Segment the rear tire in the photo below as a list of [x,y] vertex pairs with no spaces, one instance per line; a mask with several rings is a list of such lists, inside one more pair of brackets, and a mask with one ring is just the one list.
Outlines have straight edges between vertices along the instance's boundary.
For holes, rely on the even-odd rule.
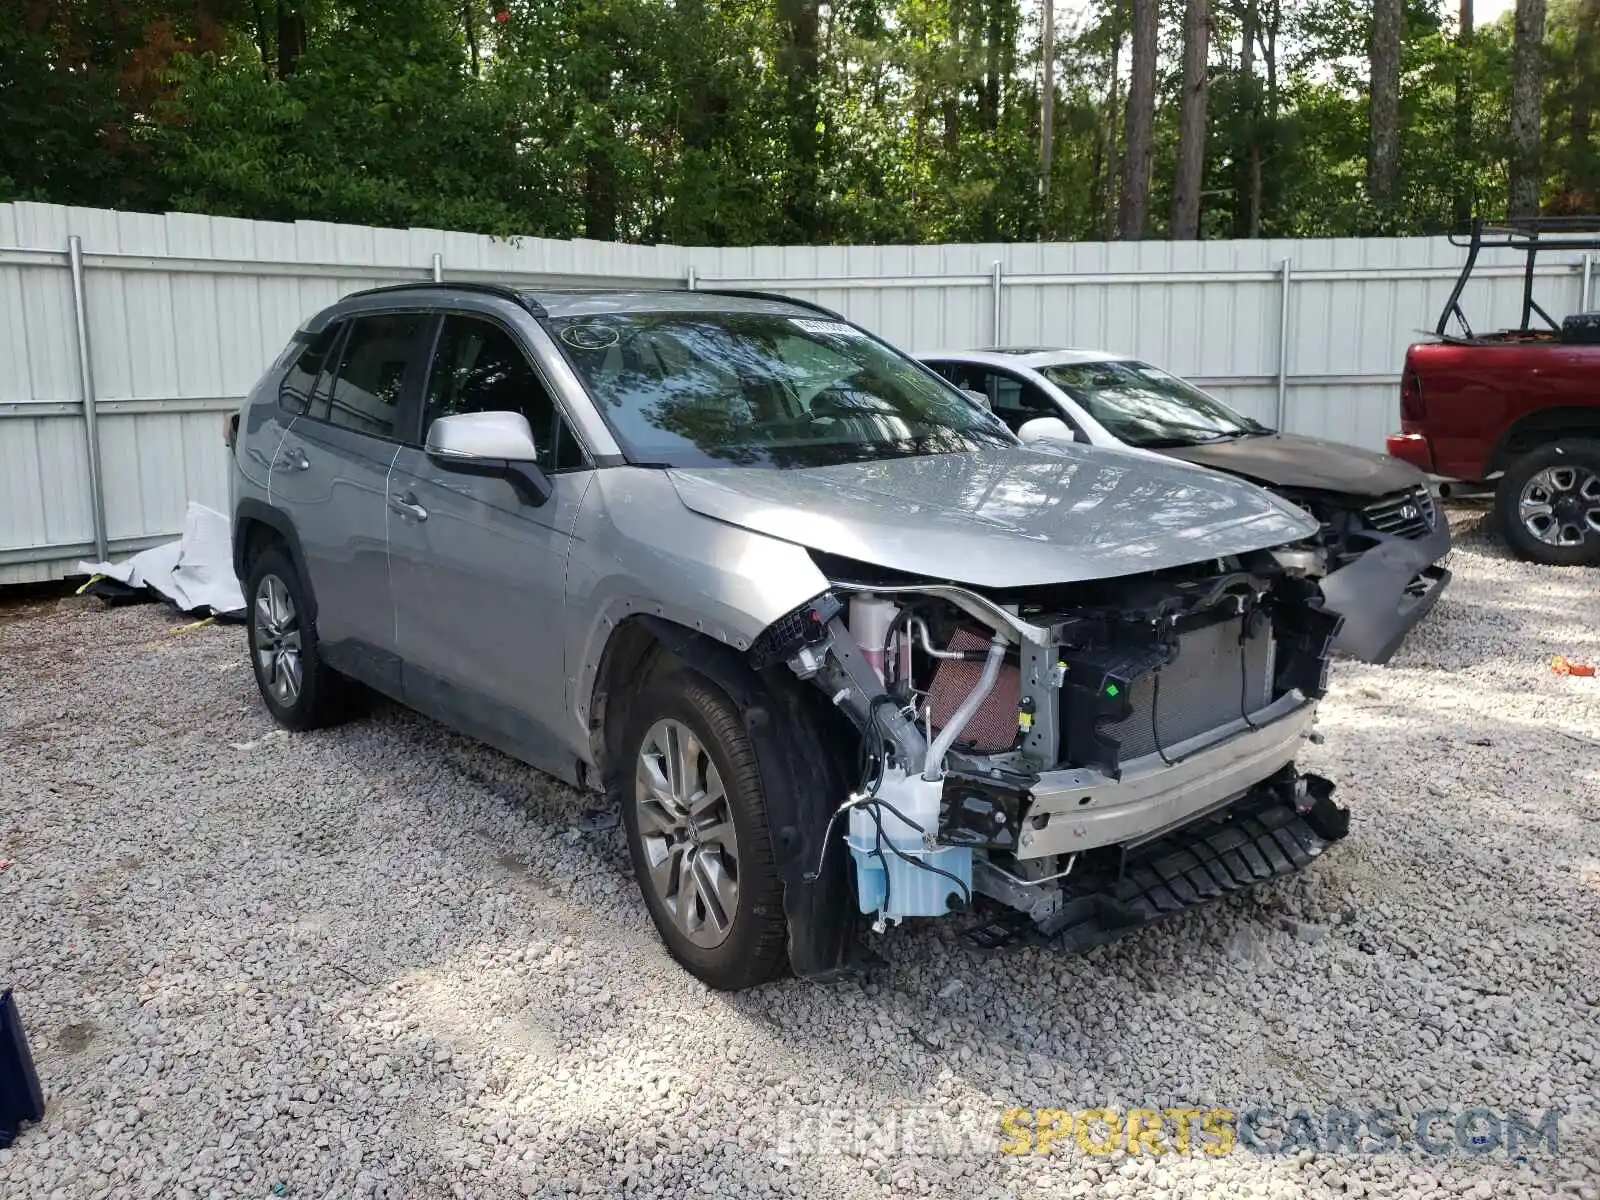
[[692,974],[713,989],[733,991],[755,986],[781,975],[787,967],[787,934],[782,883],[775,868],[758,761],[739,711],[726,694],[699,675],[685,669],[653,681],[631,702],[621,748],[622,815],[635,873],[647,908],[669,953]]
[[1565,439],[1537,447],[1513,460],[1496,486],[1495,522],[1504,540],[1519,558],[1547,565],[1600,565],[1600,440]]
[[311,618],[308,591],[285,548],[275,544],[262,551],[252,564],[246,589],[248,641],[252,665],[265,706],[278,724],[291,730],[304,731],[332,724],[347,716],[350,684],[322,661],[314,622]]

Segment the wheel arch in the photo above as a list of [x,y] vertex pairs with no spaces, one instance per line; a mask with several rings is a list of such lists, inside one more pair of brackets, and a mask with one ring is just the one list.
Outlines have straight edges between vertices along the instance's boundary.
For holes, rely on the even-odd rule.
[[308,618],[314,619],[316,615],[316,598],[298,535],[292,522],[284,512],[258,499],[246,498],[240,500],[235,511],[231,550],[235,575],[242,584],[247,581],[253,562],[266,547],[275,544],[284,546],[299,577],[308,603]]
[[630,720],[631,701],[646,681],[685,667],[723,691],[739,710],[759,763],[775,866],[784,883],[791,966],[797,975],[816,978],[841,968],[852,958],[857,918],[842,844],[823,852],[828,820],[849,791],[851,766],[859,735],[846,717],[819,690],[799,680],[782,664],[757,671],[744,653],[705,634],[662,617],[641,613],[619,622],[606,642],[588,706],[591,747],[600,782],[610,802],[620,807],[628,771],[621,759],[621,740]]
[[1600,439],[1600,405],[1590,407],[1574,406],[1545,409],[1526,415],[1509,426],[1496,443],[1487,463],[1487,473],[1503,471],[1518,457],[1544,444],[1571,437]]

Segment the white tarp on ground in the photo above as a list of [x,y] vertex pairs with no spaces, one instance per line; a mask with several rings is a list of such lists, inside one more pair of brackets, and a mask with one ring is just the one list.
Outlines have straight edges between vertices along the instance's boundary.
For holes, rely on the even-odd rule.
[[132,587],[149,587],[166,597],[187,613],[206,609],[218,614],[241,613],[246,605],[233,570],[231,555],[231,529],[226,516],[197,502],[188,503],[181,539],[146,549],[117,564],[80,562],[76,568],[80,573],[105,576]]

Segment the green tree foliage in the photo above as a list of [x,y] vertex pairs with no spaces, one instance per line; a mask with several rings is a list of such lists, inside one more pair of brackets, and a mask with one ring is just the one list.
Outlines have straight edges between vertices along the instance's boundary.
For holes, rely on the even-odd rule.
[[[1112,237],[1122,200],[1133,0],[1056,7],[1054,132],[1048,188],[1041,185],[1041,29],[1035,0],[635,0],[0,0],[0,197],[126,208],[691,244],[983,241]],[[1511,17],[1457,37],[1458,0],[1404,0],[1396,193],[1381,207],[1367,196],[1370,5],[1361,0],[1211,0],[1200,234],[1207,237],[1432,233],[1452,227],[1467,199],[1485,217],[1505,212],[1511,65]],[[1549,0],[1543,74],[1541,202],[1550,212],[1600,209],[1600,0]],[[1161,0],[1148,236],[1168,236],[1179,139],[1184,0]]]

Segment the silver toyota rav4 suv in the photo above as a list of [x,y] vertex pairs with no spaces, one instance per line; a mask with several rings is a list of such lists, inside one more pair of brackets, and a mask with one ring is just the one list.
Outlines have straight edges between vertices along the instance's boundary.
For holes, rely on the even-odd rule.
[[248,644],[264,703],[279,723],[300,731],[338,719],[364,688],[389,696],[619,806],[643,899],[671,954],[710,986],[742,989],[788,970],[815,979],[872,959],[868,935],[904,918],[953,915],[972,944],[991,948],[1027,937],[1075,950],[1304,865],[1349,827],[1328,783],[1292,765],[1312,724],[1338,619],[1322,610],[1310,519],[1254,485],[1188,465],[1083,446],[1028,447],[970,396],[834,313],[777,296],[700,292],[580,293],[447,284],[388,288],[350,296],[308,320],[248,397],[233,429],[234,561],[249,603]]

